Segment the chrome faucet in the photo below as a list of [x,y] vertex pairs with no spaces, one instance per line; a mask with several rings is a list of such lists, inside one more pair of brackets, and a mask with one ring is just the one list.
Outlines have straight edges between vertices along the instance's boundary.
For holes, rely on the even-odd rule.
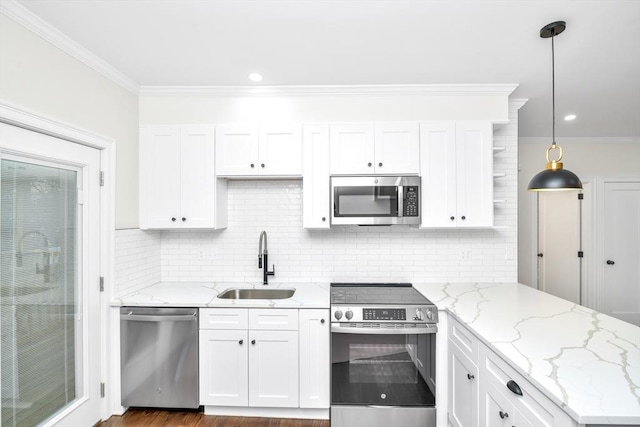
[[[260,235],[259,243],[258,268],[263,268],[263,285],[268,285],[268,276],[275,276],[275,265],[272,266],[272,271],[268,271],[268,260],[267,239],[267,235],[266,231],[262,231]],[[263,238],[264,240],[264,247],[263,244]]]

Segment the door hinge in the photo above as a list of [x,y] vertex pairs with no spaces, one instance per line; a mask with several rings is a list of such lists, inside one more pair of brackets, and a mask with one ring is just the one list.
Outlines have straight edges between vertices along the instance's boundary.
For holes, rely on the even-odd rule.
[[105,383],[103,382],[101,383],[100,384],[100,397],[103,398],[105,397]]
[[584,254],[584,252],[582,251],[578,251],[578,256],[579,258],[583,258]]
[[578,198],[579,200],[583,200],[584,198],[584,193],[578,193]]
[[100,186],[104,186],[105,180],[105,176],[104,171],[100,171]]
[[100,292],[104,292],[104,277],[101,276],[99,280],[99,286]]

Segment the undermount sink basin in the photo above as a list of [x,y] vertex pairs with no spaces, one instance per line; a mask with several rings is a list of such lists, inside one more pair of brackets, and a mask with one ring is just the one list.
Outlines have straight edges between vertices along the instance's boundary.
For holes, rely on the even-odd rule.
[[217,298],[226,299],[286,299],[291,297],[295,294],[295,289],[285,288],[260,289],[246,288],[232,288],[224,291],[217,296]]

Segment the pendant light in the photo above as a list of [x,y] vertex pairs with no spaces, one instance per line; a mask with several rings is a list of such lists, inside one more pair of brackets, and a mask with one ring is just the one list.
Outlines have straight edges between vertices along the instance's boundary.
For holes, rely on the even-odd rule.
[[[565,21],[557,21],[544,26],[540,31],[540,38],[551,38],[552,50],[552,114],[553,118],[552,127],[552,144],[546,149],[546,169],[533,177],[528,185],[528,191],[544,191],[578,190],[582,189],[582,184],[579,178],[572,172],[563,168],[562,158],[563,154],[562,148],[556,144],[555,135],[555,67],[554,37],[562,33],[566,27]],[[558,150],[556,159],[550,159],[550,153],[555,150]]]

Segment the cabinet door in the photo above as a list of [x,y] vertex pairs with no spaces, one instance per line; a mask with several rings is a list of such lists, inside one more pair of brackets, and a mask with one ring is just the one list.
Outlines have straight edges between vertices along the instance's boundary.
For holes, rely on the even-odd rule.
[[421,217],[421,227],[455,227],[457,214],[456,207],[457,200],[456,183],[456,151],[455,122],[436,122],[420,124],[420,168],[422,192]]
[[140,178],[142,198],[146,203],[141,203],[141,228],[180,228],[180,191],[181,187],[180,174],[181,167],[180,130],[179,126],[153,126],[146,129],[140,142],[141,174]]
[[238,330],[199,330],[199,345],[200,405],[248,406],[248,349],[250,345],[247,339],[248,331]]
[[305,126],[303,133],[303,228],[308,229],[330,229],[330,215],[331,209],[330,205],[329,136],[329,126]]
[[215,217],[216,185],[214,154],[214,130],[212,126],[187,126],[181,128],[180,157],[181,178],[180,183],[180,216],[179,220],[183,228],[215,228]]
[[257,175],[259,167],[258,152],[259,144],[258,131],[257,126],[224,125],[216,127],[215,157],[216,171],[217,175],[222,176],[244,176]]
[[249,335],[250,342],[249,357],[249,405],[260,407],[298,407],[298,331],[282,331],[250,330]]
[[492,126],[490,122],[484,121],[471,121],[456,123],[457,177],[457,227],[479,227],[492,226],[494,206],[493,201],[493,162],[492,139]]
[[420,165],[419,148],[419,128],[417,123],[381,123],[375,125],[375,174],[393,174],[398,175],[415,174],[419,174]]
[[[483,380],[480,389],[480,420],[479,427],[504,427],[520,425],[516,423],[513,406],[508,398],[496,387],[494,382]],[[542,427],[545,425],[541,424],[537,427]]]
[[299,314],[300,326],[299,334],[300,346],[299,356],[300,360],[300,398],[299,407],[304,408],[329,408],[329,398],[330,360],[329,345],[330,333],[329,329],[330,323],[329,310],[323,309],[301,309]]
[[340,125],[331,125],[330,132],[331,174],[375,174],[374,161],[374,136],[372,124],[342,124]]
[[451,341],[449,341],[450,381],[449,387],[449,418],[453,425],[459,427],[469,427],[477,425],[478,413],[478,403],[477,399],[478,393],[478,370],[475,364]]
[[302,139],[300,126],[295,125],[285,126],[261,127],[259,139],[259,168],[258,173],[262,175],[285,176],[302,176]]

